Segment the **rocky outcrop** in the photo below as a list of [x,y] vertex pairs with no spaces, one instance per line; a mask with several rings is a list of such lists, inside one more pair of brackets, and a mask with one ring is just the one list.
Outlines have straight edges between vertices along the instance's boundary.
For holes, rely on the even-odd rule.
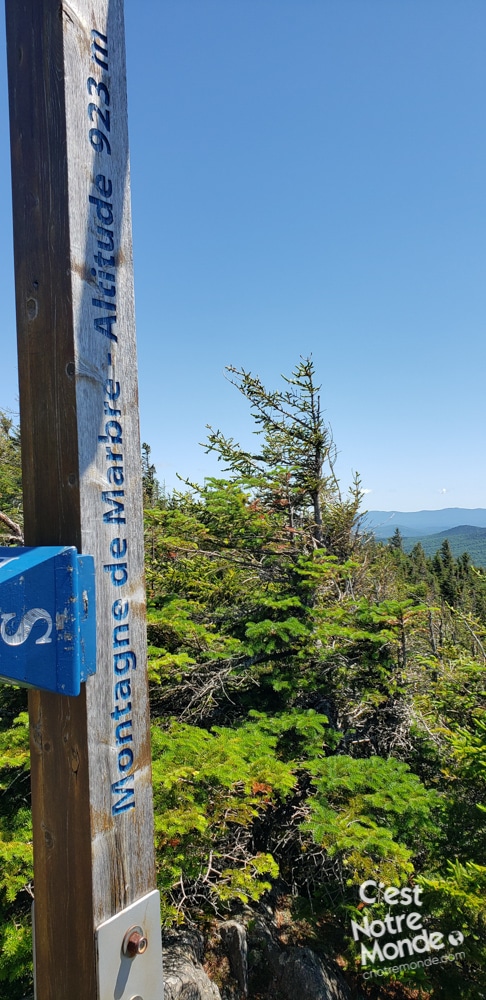
[[222,949],[227,957],[229,962],[231,975],[235,981],[243,997],[246,997],[248,993],[248,950],[246,930],[244,925],[234,920],[230,920],[223,923],[219,926],[219,931],[222,944]]
[[325,962],[310,948],[293,945],[282,945],[278,940],[271,926],[271,921],[259,917],[250,921],[247,931],[242,923],[232,920],[219,925],[221,947],[228,959],[232,978],[237,982],[240,997],[264,996],[271,1000],[337,1000],[350,1000],[350,992],[338,969],[330,962]]
[[290,947],[281,953],[275,966],[275,979],[273,987],[277,996],[283,1000],[299,1000],[303,997],[307,1000],[348,1000],[350,993],[344,981],[336,969],[331,971],[318,956],[310,948]]
[[221,996],[218,988],[208,977],[201,964],[204,946],[203,937],[196,930],[184,929],[184,931],[164,933],[163,942],[164,1000],[221,1000]]

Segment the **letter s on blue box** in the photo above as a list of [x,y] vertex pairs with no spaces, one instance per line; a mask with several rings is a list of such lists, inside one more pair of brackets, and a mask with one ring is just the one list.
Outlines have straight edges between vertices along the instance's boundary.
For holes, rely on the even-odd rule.
[[23,686],[38,688],[60,694],[79,695],[81,683],[96,670],[96,620],[94,563],[92,556],[79,555],[74,547],[0,547],[0,680]]

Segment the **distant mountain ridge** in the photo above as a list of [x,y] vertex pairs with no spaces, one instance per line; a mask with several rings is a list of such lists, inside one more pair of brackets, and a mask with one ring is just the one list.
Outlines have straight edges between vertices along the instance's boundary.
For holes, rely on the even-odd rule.
[[441,547],[445,539],[448,540],[453,557],[457,559],[467,552],[473,565],[486,568],[486,529],[475,526],[462,525],[440,533],[413,538],[409,537],[403,540],[403,548],[406,553],[411,552],[415,544],[420,543],[427,557],[433,557]]
[[386,539],[392,536],[398,527],[403,537],[416,537],[436,534],[459,527],[468,526],[482,528],[486,528],[486,508],[476,508],[472,509],[455,507],[436,510],[423,510],[414,512],[392,511],[368,511],[363,522],[364,530],[372,531],[377,539]]
[[396,511],[369,511],[363,522],[363,530],[372,532],[378,540],[384,541],[390,538],[398,528],[402,536],[404,551],[410,552],[416,543],[420,542],[426,555],[430,557],[436,553],[447,537],[452,553],[456,559],[467,551],[473,564],[479,567],[486,567],[486,509],[446,508],[435,511],[402,512]]

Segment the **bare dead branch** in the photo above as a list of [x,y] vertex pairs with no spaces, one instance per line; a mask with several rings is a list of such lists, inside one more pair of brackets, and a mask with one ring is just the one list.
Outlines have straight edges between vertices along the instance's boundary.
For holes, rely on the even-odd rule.
[[0,510],[0,522],[3,522],[10,530],[11,534],[5,537],[5,540],[9,542],[16,541],[17,543],[24,544],[24,538],[21,526],[15,522],[7,515]]

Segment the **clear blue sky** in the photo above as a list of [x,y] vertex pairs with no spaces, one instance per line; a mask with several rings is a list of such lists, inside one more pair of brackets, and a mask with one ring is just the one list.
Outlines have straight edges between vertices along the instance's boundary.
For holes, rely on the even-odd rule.
[[[228,363],[251,369],[274,387],[302,355],[312,353],[322,385],[323,400],[340,454],[338,471],[344,486],[359,469],[369,508],[409,510],[453,506],[486,506],[485,420],[486,110],[486,2],[477,0],[125,0],[142,437],[150,443],[160,479],[173,487],[177,473],[199,480],[216,472],[216,463],[199,448],[207,422],[250,445],[251,427],[244,401],[222,377]],[[2,341],[0,407],[17,408],[6,74],[3,43],[0,165]]]

